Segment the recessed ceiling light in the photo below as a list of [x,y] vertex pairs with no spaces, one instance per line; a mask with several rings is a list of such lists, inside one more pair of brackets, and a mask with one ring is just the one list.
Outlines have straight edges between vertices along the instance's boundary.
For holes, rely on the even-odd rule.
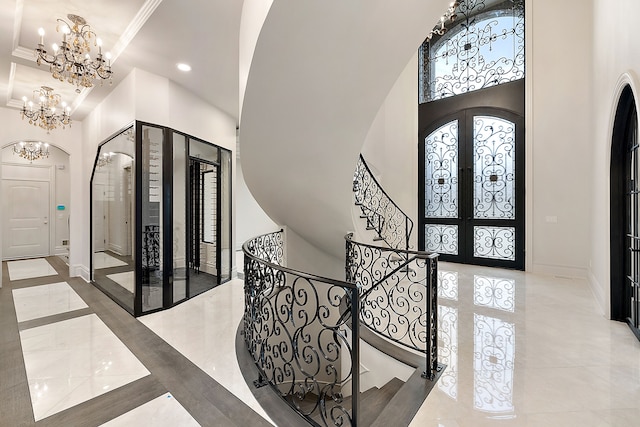
[[182,71],[191,71],[191,66],[187,64],[183,63],[178,63],[177,66],[178,69]]

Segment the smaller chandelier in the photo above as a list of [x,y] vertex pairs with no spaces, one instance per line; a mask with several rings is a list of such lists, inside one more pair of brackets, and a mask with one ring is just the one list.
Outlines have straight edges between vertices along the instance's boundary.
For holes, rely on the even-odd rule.
[[[61,102],[61,98],[59,94],[54,94],[52,88],[43,85],[40,89],[34,90],[33,97],[38,102],[38,106],[34,108],[35,105],[33,101],[27,101],[27,96],[23,97],[23,106],[21,112],[22,120],[26,117],[29,119],[29,123],[46,130],[48,135],[50,130],[56,129],[58,125],[62,125],[63,130],[67,126],[71,126],[70,112],[70,108],[65,102]],[[61,104],[62,112],[58,113],[56,107]]]
[[[82,88],[89,88],[94,86],[94,80],[100,79],[100,84],[104,80],[111,80],[112,75],[111,66],[111,53],[102,54],[102,42],[83,18],[73,14],[68,14],[67,17],[72,25],[62,19],[57,19],[56,31],[62,32],[63,38],[60,46],[52,44],[53,54],[48,54],[44,47],[44,28],[39,28],[40,41],[35,51],[37,58],[37,64],[41,65],[42,61],[48,63],[53,77],[61,81],[66,81],[76,86],[76,92],[80,93]],[[90,55],[92,38],[94,39],[93,45],[98,47],[98,53],[94,60]]]
[[36,160],[49,157],[49,145],[45,143],[37,142],[20,142],[13,145],[13,153],[18,155],[23,158],[30,161]]
[[112,157],[114,154],[113,152],[109,152],[107,153],[103,153],[103,155],[98,158],[97,163],[97,168],[101,168],[111,163],[112,161]]
[[444,35],[448,31],[445,25],[447,21],[454,22],[457,18],[456,10],[461,3],[458,1],[452,1],[446,11],[441,17],[438,23],[430,32],[426,38],[426,41],[430,41],[434,36],[440,36]]

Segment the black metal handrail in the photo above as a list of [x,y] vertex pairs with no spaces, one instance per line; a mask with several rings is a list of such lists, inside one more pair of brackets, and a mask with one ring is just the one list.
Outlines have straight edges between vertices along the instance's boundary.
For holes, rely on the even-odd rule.
[[392,248],[410,250],[409,243],[414,224],[411,219],[389,196],[375,178],[361,154],[354,173],[353,184],[355,203],[360,207],[363,217],[367,219],[367,226],[375,230],[379,238],[385,242]]
[[269,385],[295,410],[314,426],[357,426],[359,386],[359,306],[358,289],[354,284],[301,272],[283,266],[284,243],[282,231],[257,237],[243,244],[245,309],[243,321],[244,339],[261,375],[255,385]]
[[346,235],[346,280],[355,283],[360,289],[360,319],[362,324],[383,337],[411,349],[425,354],[426,366],[424,374],[425,378],[433,378],[438,370],[437,347],[437,254],[419,251],[401,250],[376,246],[353,241],[353,233]]

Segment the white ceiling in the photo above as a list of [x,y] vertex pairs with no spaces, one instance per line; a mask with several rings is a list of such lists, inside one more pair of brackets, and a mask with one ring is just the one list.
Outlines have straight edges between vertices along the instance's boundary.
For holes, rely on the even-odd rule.
[[[11,108],[21,109],[23,96],[31,97],[33,91],[43,86],[52,87],[72,108],[72,119],[81,120],[135,67],[169,78],[237,119],[238,115],[238,44],[242,0],[198,0],[192,1],[174,0],[0,0],[0,102]],[[34,52],[39,39],[37,32],[40,27],[45,29],[44,48],[50,51],[52,42],[60,44],[61,34],[56,32],[56,18],[66,19],[68,14],[75,14],[83,17],[103,42],[103,52],[110,51],[112,55],[113,83],[84,90],[78,95],[71,84],[53,79],[46,64],[36,65]],[[192,71],[184,74],[175,67],[179,61],[192,65]]]

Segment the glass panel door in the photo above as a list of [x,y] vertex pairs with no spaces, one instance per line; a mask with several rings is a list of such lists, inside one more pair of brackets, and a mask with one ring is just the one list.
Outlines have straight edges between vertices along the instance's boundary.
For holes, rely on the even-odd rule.
[[440,253],[443,260],[524,269],[524,222],[523,151],[521,147],[522,131],[522,117],[498,110],[480,109],[463,110],[425,135],[423,140],[422,155],[424,176],[423,233],[420,247],[427,251]]
[[637,332],[640,327],[640,223],[639,219],[640,199],[640,187],[639,183],[640,177],[640,161],[638,148],[637,127],[637,113],[634,108],[630,115],[629,123],[627,133],[628,161],[627,188],[628,188],[626,205],[627,215],[627,244],[628,252],[626,258],[626,268],[630,309],[630,317],[628,320],[630,326],[635,329],[636,334],[640,337],[640,333]]
[[141,231],[142,235],[141,254],[141,289],[142,299],[141,303],[142,313],[152,311],[163,307],[164,272],[163,267],[163,231],[164,227],[163,212],[163,151],[164,129],[150,126],[143,125],[141,147],[142,152],[141,208]]

